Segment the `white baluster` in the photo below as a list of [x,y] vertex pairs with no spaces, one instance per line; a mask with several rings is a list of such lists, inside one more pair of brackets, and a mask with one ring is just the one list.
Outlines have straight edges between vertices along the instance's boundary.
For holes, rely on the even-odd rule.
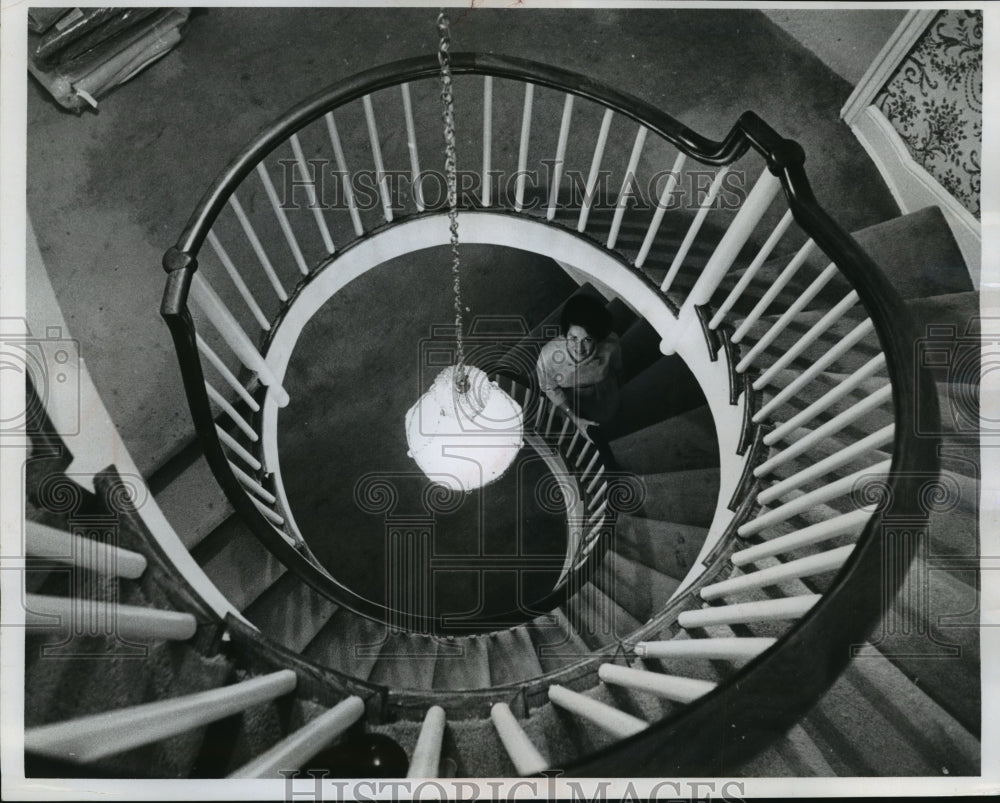
[[526,82],[523,108],[521,133],[515,191],[515,211],[521,212],[523,208],[525,185],[527,176],[526,169],[530,138],[532,107],[533,103],[534,85]]
[[771,539],[763,543],[735,552],[731,556],[732,563],[738,567],[787,552],[845,535],[858,536],[871,516],[870,512],[863,510],[857,510],[818,523],[792,533]]
[[892,460],[885,460],[844,477],[794,499],[748,522],[740,527],[738,532],[741,537],[753,535],[774,524],[779,523],[825,502],[851,493],[859,482],[876,478],[882,478],[887,474]]
[[229,199],[230,205],[239,220],[240,224],[277,296],[283,302],[288,300],[287,293],[280,281],[272,264],[249,219],[245,213],[237,197],[234,193]]
[[604,482],[598,490],[592,497],[588,505],[592,510],[594,506],[598,504],[598,501],[602,499],[606,493],[608,488],[608,483]]
[[531,741],[519,724],[506,703],[497,703],[492,706],[490,713],[491,720],[506,751],[519,775],[531,775],[539,773],[548,768],[548,763]]
[[237,713],[293,691],[296,685],[296,673],[286,669],[220,688],[27,729],[23,736],[26,751],[61,759],[88,762],[185,732]]
[[235,409],[214,387],[207,382],[205,382],[206,391],[211,401],[218,405],[222,410],[244,433],[250,440],[255,442],[260,438],[252,427]]
[[602,517],[608,506],[608,500],[604,500],[601,504],[588,519],[588,524],[590,524],[597,520],[598,518]]
[[680,639],[665,641],[638,642],[634,649],[637,657],[644,658],[667,659],[671,660],[684,658],[718,660],[738,660],[751,659],[768,649],[777,641],[774,637],[722,637],[718,638]]
[[351,174],[348,170],[344,153],[333,113],[327,112],[325,119],[339,173],[343,178],[343,190],[349,213],[356,236],[361,237],[364,232],[355,196],[353,190]]
[[881,353],[874,357],[814,402],[786,422],[782,424],[764,437],[764,443],[770,446],[811,421],[818,415],[853,391],[885,365],[885,355]]
[[255,480],[230,461],[229,464],[230,468],[239,481],[249,490],[254,493],[257,497],[269,505],[274,505],[276,501],[275,496],[269,492]]
[[262,329],[266,331],[270,331],[270,323],[258,304],[222,245],[213,231],[209,231],[207,238],[212,247],[237,289],[239,293]]
[[363,716],[365,707],[361,697],[353,696],[340,702],[336,706],[313,719],[257,757],[230,774],[228,778],[281,778],[280,770],[298,770],[314,756],[337,739]]
[[335,250],[333,241],[322,209],[321,200],[318,196],[312,176],[309,170],[309,166],[305,159],[304,153],[297,135],[293,133],[290,138],[290,143],[303,179],[303,186],[305,187],[311,210],[315,219],[325,247],[328,254],[332,254]]
[[[869,319],[865,319],[846,335],[841,338],[835,345],[798,376],[776,396],[760,409],[754,417],[755,424],[761,420],[803,388],[831,365],[852,349],[855,345],[866,337],[873,328],[873,322]],[[755,384],[753,388],[758,389]]]
[[281,201],[274,186],[271,178],[263,162],[257,164],[257,172],[284,236],[299,270],[304,275],[308,275],[309,269],[294,232],[289,222]]
[[769,473],[779,466],[839,432],[847,426],[891,399],[892,390],[891,386],[886,386],[852,406],[816,429],[810,432],[774,456],[770,458],[754,470],[754,475],[760,477]]
[[196,342],[198,349],[209,361],[220,375],[250,408],[255,412],[259,411],[259,405],[231,371],[227,367],[218,355],[204,340],[200,335],[196,334]]
[[605,466],[601,465],[594,477],[591,480],[586,489],[587,494],[591,493],[593,489],[597,484],[601,478],[604,472]]
[[815,297],[838,272],[837,266],[831,263],[789,307],[781,316],[759,340],[737,365],[737,372],[743,373],[755,360],[787,327],[792,321]]
[[420,174],[419,158],[415,130],[410,92],[408,83],[402,83],[401,87],[407,136],[407,142],[410,160],[411,172],[411,179],[413,187],[413,197],[416,208],[420,212],[424,211],[424,206],[419,178]]
[[607,249],[614,249],[628,201],[632,194],[632,189],[641,155],[648,132],[645,126],[640,125],[637,131],[624,179],[620,191],[607,242]]
[[142,554],[49,527],[30,520],[25,520],[25,548],[29,556],[41,557],[120,577],[135,579],[141,576],[147,567],[147,560]]
[[387,176],[385,171],[375,115],[370,95],[365,95],[362,99],[371,148],[375,165],[377,179],[379,186],[384,217],[387,222],[393,222],[393,212]]
[[640,732],[648,727],[648,723],[638,718],[598,701],[559,685],[551,685],[548,690],[548,695],[551,702],[585,719],[618,738],[623,739]]
[[607,109],[604,114],[593,156],[577,225],[577,232],[583,232],[586,228],[587,222],[595,199],[596,187],[600,172],[600,167],[603,157],[613,116],[613,110]]
[[223,429],[216,424],[216,431],[218,436],[223,443],[238,456],[249,466],[254,470],[260,470],[262,467],[261,463],[248,451]]
[[493,76],[484,76],[483,97],[483,157],[482,178],[483,182],[482,203],[484,207],[489,207],[491,203],[491,183],[492,131],[493,83]]
[[579,467],[584,457],[591,448],[593,448],[593,452],[588,463],[584,468],[581,475],[581,481],[585,481],[589,475],[599,457],[599,453],[592,443],[587,441],[577,460],[576,466]]
[[854,547],[849,545],[729,579],[702,588],[700,594],[702,600],[711,601],[729,595],[770,586],[839,569],[846,561]]
[[710,322],[709,327],[714,330],[720,326],[725,317],[741,297],[743,293],[770,255],[793,221],[792,213],[790,209],[784,215],[732,290]]
[[[759,390],[768,385],[776,375],[798,357],[814,342],[825,333],[838,321],[858,302],[859,298],[855,291],[851,291],[845,298],[831,309],[804,334],[759,377],[753,384],[754,390]],[[857,340],[874,327],[869,319],[859,324],[852,334],[856,333]],[[838,344],[845,342],[845,338],[838,341]]]
[[253,503],[256,508],[278,531],[285,539],[288,542],[294,545],[295,541],[280,529],[284,524],[284,519],[270,508],[253,496],[246,497]]
[[726,176],[730,170],[730,166],[724,166],[718,170],[706,197],[700,207],[680,246],[662,283],[660,288],[663,293],[668,291],[680,269],[712,206]]
[[559,189],[565,157],[565,153],[568,139],[572,114],[574,97],[572,94],[567,94],[565,99],[557,147],[549,198],[549,204],[546,217],[549,221],[554,219],[558,201]]
[[686,158],[685,153],[678,153],[662,191],[659,197],[657,207],[635,262],[635,267],[642,267],[651,249],[666,212],[671,206],[673,193],[679,181]]
[[73,622],[88,621],[105,623],[109,631],[123,639],[156,640],[186,640],[191,638],[197,630],[197,622],[194,616],[188,613],[121,604],[116,601],[88,599],[77,597],[47,596],[28,593],[26,597],[25,608],[26,612],[25,623],[31,632],[45,632],[73,626]]
[[193,277],[191,287],[192,296],[243,364],[258,375],[262,383],[270,388],[279,407],[287,406],[290,398],[265,361],[229,310],[201,274],[197,271]]
[[424,718],[419,736],[415,747],[406,778],[434,778],[439,777],[440,757],[446,719],[444,709],[436,705],[429,708]]
[[858,459],[869,452],[891,443],[894,435],[894,425],[890,424],[876,432],[832,454],[820,461],[810,465],[795,474],[768,488],[760,493],[757,498],[758,503],[764,505],[769,504],[789,492],[798,489],[803,485]]
[[795,619],[805,615],[820,598],[820,594],[810,594],[751,602],[738,603],[730,605],[709,607],[697,610],[684,611],[678,615],[678,624],[685,628],[701,628],[718,625],[747,624]]
[[735,343],[740,343],[752,327],[757,322],[784,287],[788,284],[809,257],[816,245],[811,239],[806,241],[782,272],[770,285],[765,293],[749,314],[735,331],[731,339]]
[[598,675],[606,683],[622,686],[630,689],[649,693],[662,698],[682,703],[690,703],[714,689],[717,684],[704,680],[663,674],[606,663],[600,666]]

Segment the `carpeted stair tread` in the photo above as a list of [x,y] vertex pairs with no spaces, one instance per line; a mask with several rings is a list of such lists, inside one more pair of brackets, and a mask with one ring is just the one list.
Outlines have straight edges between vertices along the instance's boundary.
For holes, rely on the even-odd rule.
[[651,474],[669,470],[708,468],[719,465],[719,456],[714,421],[710,408],[706,405],[667,418],[610,442],[610,448],[618,467],[633,474]]
[[231,516],[234,510],[211,471],[205,458],[200,456],[155,495],[156,502],[185,546],[190,550]]
[[620,343],[622,354],[622,371],[620,379],[621,383],[625,384],[638,375],[662,356],[660,345],[662,338],[650,324],[643,318],[637,318],[621,336]]
[[733,774],[743,777],[752,777],[756,776],[801,778],[812,777],[832,777],[837,774],[825,757],[824,751],[805,731],[800,725],[796,724],[783,736],[740,765],[739,770]]
[[433,688],[437,690],[442,689],[468,689],[485,688],[490,686],[490,668],[487,636],[474,636],[465,638],[448,639],[440,641],[438,645],[438,657],[433,678]]
[[518,683],[540,675],[544,672],[528,629],[522,626],[490,633],[486,638],[488,647],[490,685],[497,686]]
[[375,622],[342,608],[335,613],[303,652],[304,657],[315,662],[360,679],[367,679],[373,668],[388,634],[388,627],[383,623]]
[[382,646],[377,659],[368,676],[369,681],[392,688],[426,690],[432,688],[438,659],[438,648],[434,639],[416,634],[390,630]]
[[916,776],[978,775],[979,742],[885,659],[875,655],[857,658],[808,712],[800,724],[821,749],[825,758],[840,775]]
[[911,298],[906,301],[906,305],[913,317],[918,338],[927,338],[930,343],[946,343],[953,338],[962,344],[971,346],[978,341],[983,331],[981,322],[980,293],[972,289],[954,292],[944,294]]
[[590,654],[590,650],[573,626],[566,614],[561,608],[556,608],[548,614],[534,620],[528,629],[532,640],[536,648],[536,654],[544,672],[551,672],[569,664],[576,663]]
[[678,581],[682,581],[698,557],[708,532],[706,527],[620,514],[616,523],[614,549],[619,555],[655,568],[659,572]]
[[608,597],[624,608],[628,613],[640,622],[644,622],[660,611],[680,584],[680,580],[664,573],[656,567],[629,558],[614,551],[610,551],[604,555],[601,570],[596,573],[594,581]]
[[704,468],[645,475],[641,478],[646,493],[641,515],[648,518],[698,526],[708,526],[714,516],[717,501],[720,473],[718,468]]
[[243,610],[285,573],[286,567],[256,538],[252,535],[238,517],[233,516],[206,538],[192,554],[212,581],[237,609]]
[[639,621],[593,583],[588,581],[567,601],[568,618],[587,645],[594,649],[601,649],[629,636],[641,625]]
[[254,601],[244,612],[247,619],[257,626],[264,634],[295,651],[301,652],[311,641],[338,609],[337,604],[315,591],[293,572],[286,572]]

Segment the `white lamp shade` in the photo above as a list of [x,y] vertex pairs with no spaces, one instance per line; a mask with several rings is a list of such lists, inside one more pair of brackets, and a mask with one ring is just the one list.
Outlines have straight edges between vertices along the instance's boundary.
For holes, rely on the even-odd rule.
[[456,491],[469,491],[498,479],[510,466],[523,444],[523,409],[481,370],[471,366],[464,366],[468,381],[468,390],[459,392],[454,380],[456,367],[452,366],[441,371],[430,388],[406,413],[405,420],[408,454],[431,480]]

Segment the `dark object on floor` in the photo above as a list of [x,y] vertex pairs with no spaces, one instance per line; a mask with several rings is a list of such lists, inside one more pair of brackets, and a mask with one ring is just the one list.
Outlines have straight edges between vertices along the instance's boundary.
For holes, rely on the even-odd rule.
[[405,777],[408,767],[408,762],[405,751],[395,740],[383,734],[363,733],[348,737],[336,744],[321,751],[309,762],[310,771],[328,770],[333,777],[346,778],[356,777],[377,778],[398,778]]

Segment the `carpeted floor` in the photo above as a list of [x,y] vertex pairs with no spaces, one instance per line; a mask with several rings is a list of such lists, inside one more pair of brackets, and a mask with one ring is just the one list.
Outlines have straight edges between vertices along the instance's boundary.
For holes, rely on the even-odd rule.
[[[140,469],[148,475],[193,433],[168,332],[157,315],[164,277],[158,263],[208,182],[248,137],[299,98],[365,68],[407,56],[433,53],[436,42],[433,9],[229,9],[219,7],[196,13],[178,50],[106,99],[98,112],[75,117],[61,111],[31,82],[28,100],[28,206],[57,296],[97,385]],[[897,210],[876,171],[837,114],[852,88],[757,11],[728,10],[560,9],[514,11],[477,9],[453,16],[454,49],[485,51],[529,58],[579,71],[658,105],[701,134],[720,138],[743,110],[754,109],[778,131],[803,143],[817,195],[849,230],[894,216]],[[425,290],[397,275],[399,297]]]

